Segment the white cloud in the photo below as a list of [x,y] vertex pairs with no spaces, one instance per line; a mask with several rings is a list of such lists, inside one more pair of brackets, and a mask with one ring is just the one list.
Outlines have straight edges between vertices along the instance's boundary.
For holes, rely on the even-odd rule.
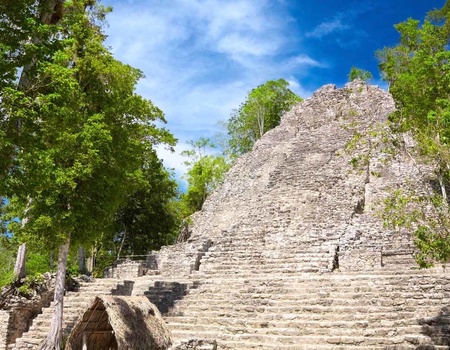
[[294,66],[305,66],[320,67],[324,67],[326,66],[322,63],[316,60],[305,54],[300,54],[300,55],[292,57],[289,61],[289,65],[290,64]]
[[312,31],[307,33],[306,36],[308,37],[319,38],[319,39],[334,32],[346,30],[350,28],[350,26],[343,24],[341,19],[340,18],[336,18],[330,21],[324,22],[315,27]]
[[[113,5],[114,11],[108,17],[109,27],[106,31],[109,36],[108,42],[117,58],[142,70],[147,77],[138,85],[137,92],[150,99],[165,112],[168,123],[166,127],[180,140],[175,154],[158,151],[167,166],[174,168],[179,175],[186,170],[179,155],[188,140],[194,140],[201,136],[212,137],[217,133],[217,121],[228,119],[233,109],[243,102],[251,89],[272,79],[307,75],[310,68],[324,68],[325,65],[303,52],[299,43],[299,34],[292,30],[291,19],[281,1],[275,7],[272,0],[173,0],[169,1],[153,0],[142,1],[136,0],[103,0],[104,5]],[[299,86],[300,96],[306,96]]]
[[301,84],[295,77],[292,76],[285,79],[289,84],[289,89],[304,99],[311,97],[313,93],[314,92],[304,88]]

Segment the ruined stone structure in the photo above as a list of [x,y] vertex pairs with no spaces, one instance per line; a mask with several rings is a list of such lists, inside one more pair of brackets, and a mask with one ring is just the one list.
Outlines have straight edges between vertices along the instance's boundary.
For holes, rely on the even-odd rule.
[[[188,240],[152,253],[139,266],[129,262],[113,267],[109,272],[111,286],[125,275],[129,281],[126,288],[114,288],[116,293],[144,294],[160,309],[171,330],[175,349],[259,349],[322,350],[438,350],[449,349],[450,339],[450,275],[443,269],[417,270],[413,255],[414,247],[409,233],[386,230],[375,213],[377,206],[391,188],[399,187],[406,181],[417,181],[417,170],[408,158],[398,156],[386,164],[375,139],[359,146],[354,152],[367,155],[367,161],[355,168],[350,162],[355,153],[349,154],[343,150],[357,131],[361,132],[385,120],[394,109],[394,103],[389,94],[376,87],[354,82],[341,89],[328,84],[284,116],[280,126],[272,130],[256,143],[253,151],[241,157],[230,171],[221,187],[207,200],[201,212],[195,214],[189,229]],[[66,331],[82,311],[78,307],[81,301],[100,291],[87,282],[77,295],[67,294]],[[8,345],[8,349],[33,349],[43,335],[35,330],[47,328],[46,317],[38,317],[29,331],[17,343]]]

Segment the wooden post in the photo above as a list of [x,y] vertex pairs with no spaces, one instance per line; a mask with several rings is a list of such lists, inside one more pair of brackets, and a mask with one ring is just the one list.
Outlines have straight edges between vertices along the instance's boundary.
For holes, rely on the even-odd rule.
[[23,244],[19,246],[16,261],[14,270],[14,274],[18,279],[26,277],[26,271],[25,267],[26,257],[26,245],[24,242]]
[[82,342],[82,350],[86,350],[88,349],[87,342],[87,334],[85,333],[83,333],[82,340],[83,344]]

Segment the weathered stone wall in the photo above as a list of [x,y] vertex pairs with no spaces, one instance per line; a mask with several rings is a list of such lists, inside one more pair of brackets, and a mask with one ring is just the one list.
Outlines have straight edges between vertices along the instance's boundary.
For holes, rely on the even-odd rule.
[[[374,135],[370,143],[358,145],[354,153],[348,153],[344,150],[357,131],[364,134],[385,120],[395,107],[391,96],[381,89],[357,81],[348,84],[341,90],[332,85],[324,86],[309,99],[295,107],[283,117],[280,126],[270,131],[255,144],[253,151],[240,158],[229,172],[222,186],[205,201],[202,211],[193,215],[189,238],[186,242],[161,249],[158,258],[158,267],[163,275],[187,275],[207,267],[209,259],[200,259],[211,249],[220,249],[238,239],[252,241],[252,251],[264,263],[276,264],[278,259],[287,254],[291,256],[303,254],[302,261],[298,260],[298,267],[307,265],[309,259],[311,271],[327,271],[338,268],[344,271],[366,270],[377,269],[401,262],[408,268],[414,266],[412,239],[408,233],[385,230],[380,219],[374,215],[374,209],[391,187],[400,186],[402,181],[414,180],[417,171],[408,158],[399,156],[386,165],[382,147],[373,147],[378,141]],[[354,168],[351,164],[351,158],[359,155],[368,155],[367,163]],[[296,269],[293,261],[291,268]]]
[[117,261],[110,267],[105,271],[104,276],[106,278],[128,279],[143,276],[146,270],[144,261],[135,261],[127,259],[122,259]]
[[17,338],[21,337],[23,333],[27,331],[32,323],[33,319],[41,312],[43,308],[48,307],[53,299],[54,289],[54,278],[55,276],[48,273],[44,275],[44,281],[37,286],[33,296],[29,299],[13,293],[9,294],[4,303],[0,312],[0,350],[3,350],[2,346],[7,346],[15,342]]
[[9,320],[9,312],[4,310],[0,310],[0,350],[6,350],[6,344],[7,346],[6,337],[8,328]]

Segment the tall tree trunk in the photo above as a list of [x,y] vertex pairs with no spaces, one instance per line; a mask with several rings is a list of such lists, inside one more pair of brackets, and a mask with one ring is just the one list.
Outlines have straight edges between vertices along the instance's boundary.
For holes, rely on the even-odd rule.
[[65,280],[68,254],[70,242],[70,235],[66,242],[60,246],[58,258],[58,268],[56,277],[54,297],[54,310],[52,315],[50,331],[46,339],[39,345],[39,350],[61,350],[62,340],[63,305],[65,285]]
[[88,272],[92,274],[94,269],[94,259],[95,251],[94,247],[91,247],[90,251],[90,255],[87,259],[87,268]]
[[26,277],[26,270],[25,266],[26,258],[26,243],[23,243],[23,244],[19,246],[15,265],[14,270],[14,276],[18,279],[20,279]]

